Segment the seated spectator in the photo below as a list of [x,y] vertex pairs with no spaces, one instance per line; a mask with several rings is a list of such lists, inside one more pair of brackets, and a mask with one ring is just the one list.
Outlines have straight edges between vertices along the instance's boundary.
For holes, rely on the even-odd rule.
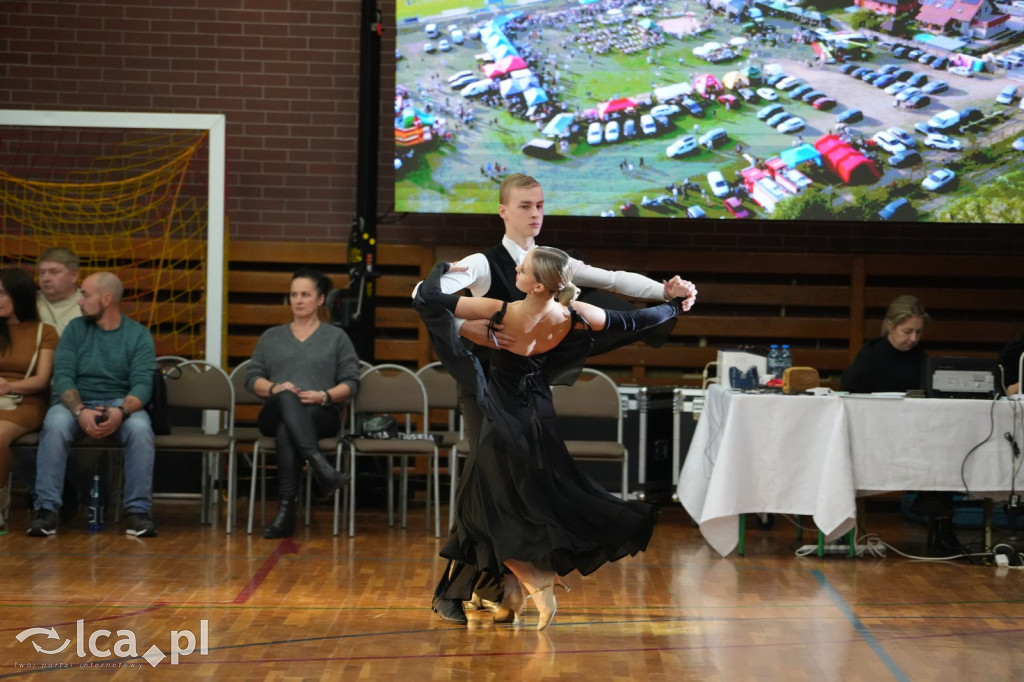
[[37,298],[40,319],[56,328],[58,335],[62,334],[68,323],[82,314],[78,304],[81,293],[78,287],[79,257],[69,249],[61,247],[54,247],[46,250],[39,257],[37,267],[37,276],[39,287]]
[[[867,342],[858,354],[852,365],[843,372],[840,386],[841,390],[854,393],[903,392],[922,388],[925,352],[917,346],[930,318],[920,301],[914,296],[904,295],[897,298],[889,305],[882,326],[882,336]],[[934,529],[933,547],[942,555],[959,555],[964,551],[955,534],[952,523],[953,509],[953,493],[946,491],[917,491],[911,508],[912,512],[928,517],[930,527]]]
[[30,275],[21,269],[13,268],[0,271],[0,402],[0,512],[0,533],[6,532],[6,519],[10,503],[11,444],[15,439],[41,426],[48,402],[49,388],[58,336],[53,327],[40,321],[36,304],[35,285]]
[[359,384],[359,360],[351,340],[341,328],[322,322],[320,313],[330,287],[330,279],[312,268],[301,268],[292,277],[289,296],[293,322],[269,328],[259,339],[246,375],[246,389],[267,400],[257,419],[261,434],[276,438],[279,505],[275,518],[262,532],[265,538],[291,537],[295,529],[298,483],[303,462],[309,462],[321,492],[328,495],[347,481],[348,475],[340,473],[325,459],[318,446],[318,439],[338,435],[341,425],[338,406],[355,395]]
[[138,537],[155,536],[158,530],[151,518],[151,494],[154,454],[154,437],[149,417],[143,408],[150,399],[156,367],[155,346],[152,336],[144,326],[122,315],[119,309],[124,286],[114,273],[102,272],[88,276],[82,284],[80,304],[82,315],[68,324],[57,347],[54,363],[53,390],[60,400],[46,412],[37,455],[35,517],[27,531],[30,536],[45,537],[56,533],[67,461],[72,443],[83,435],[92,438],[112,437],[124,446],[124,506],[126,513],[126,534]]
[[[69,322],[82,314],[78,302],[81,295],[78,285],[80,262],[76,253],[64,247],[51,247],[42,253],[37,262],[36,274],[39,290],[35,295],[40,320],[54,327],[59,337]],[[76,515],[79,509],[79,499],[85,499],[81,491],[88,490],[88,482],[98,457],[94,452],[89,454],[70,458],[60,513],[61,521],[68,521]],[[13,461],[14,477],[24,482],[29,492],[30,504],[35,491],[35,452],[20,451]]]
[[922,388],[922,368],[926,353],[917,346],[930,318],[919,300],[915,296],[904,295],[895,299],[889,306],[882,324],[882,336],[866,342],[851,365],[842,373],[840,389],[851,393],[902,392]]
[[1021,354],[1024,354],[1024,328],[1016,336],[1001,352],[998,360],[1002,373],[1000,379],[1002,388],[1006,395],[1013,395],[1021,392],[1019,371]]

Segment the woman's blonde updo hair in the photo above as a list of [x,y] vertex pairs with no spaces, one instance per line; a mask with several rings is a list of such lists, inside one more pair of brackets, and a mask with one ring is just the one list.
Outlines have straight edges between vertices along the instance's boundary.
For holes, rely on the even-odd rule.
[[890,330],[913,317],[920,317],[926,326],[930,318],[920,300],[911,295],[902,295],[893,300],[888,307],[881,329],[883,335],[888,334]]
[[570,258],[566,253],[556,248],[543,246],[539,246],[531,251],[534,278],[547,289],[553,293],[561,305],[568,305],[577,299],[580,290],[572,283],[572,267]]

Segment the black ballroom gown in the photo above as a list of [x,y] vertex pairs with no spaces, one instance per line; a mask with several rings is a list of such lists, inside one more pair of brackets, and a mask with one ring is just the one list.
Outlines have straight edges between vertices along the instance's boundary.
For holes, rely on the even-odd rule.
[[[456,379],[476,387],[476,398],[485,416],[475,458],[471,458],[458,484],[454,525],[440,555],[475,568],[501,574],[505,559],[528,561],[564,576],[574,570],[586,575],[607,563],[646,549],[655,523],[656,508],[644,503],[618,499],[581,471],[570,457],[558,432],[549,383],[573,383],[594,341],[594,334],[573,310],[573,328],[557,347],[543,354],[526,357],[502,350],[489,350],[489,370],[485,377],[481,365],[457,335],[451,301],[439,293],[437,269],[424,284],[415,305],[427,327],[436,353]],[[647,328],[678,314],[679,306],[671,303],[624,315]],[[468,599],[472,580],[454,580],[447,597]]]

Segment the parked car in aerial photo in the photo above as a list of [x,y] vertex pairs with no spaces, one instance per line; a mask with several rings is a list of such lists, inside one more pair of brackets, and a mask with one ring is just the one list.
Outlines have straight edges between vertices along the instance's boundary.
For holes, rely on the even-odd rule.
[[954,129],[960,122],[960,112],[953,109],[948,109],[934,115],[928,122],[931,127],[940,132]]
[[956,175],[954,171],[945,168],[941,168],[931,173],[922,183],[922,187],[926,190],[935,192],[939,192],[953,187],[956,181]]
[[698,146],[697,138],[693,135],[686,135],[681,137],[668,146],[665,153],[671,158],[677,158],[685,155],[697,150]]
[[758,111],[756,115],[759,120],[767,121],[771,117],[783,112],[784,112],[784,107],[780,104],[776,103],[774,104],[769,104]]
[[891,134],[885,131],[880,131],[871,137],[875,145],[887,152],[891,154],[895,154],[901,152],[906,151],[907,147]]
[[928,148],[951,151],[958,151],[962,150],[962,145],[960,141],[952,138],[947,135],[939,133],[929,133],[924,140],[924,145]]
[[837,122],[851,124],[863,120],[863,113],[858,109],[847,109],[837,114]]
[[740,199],[736,197],[727,197],[723,202],[725,208],[735,219],[746,219],[750,217],[749,211],[743,207]]
[[798,132],[805,128],[806,122],[801,117],[793,117],[782,122],[776,126],[776,130],[786,134]]
[[914,150],[905,150],[892,155],[888,160],[889,165],[895,168],[901,168],[908,167],[920,164],[922,160],[920,153]]
[[929,95],[922,93],[916,93],[904,103],[905,108],[914,109],[925,108],[931,103],[931,99]]
[[911,221],[916,219],[916,212],[910,203],[906,198],[898,198],[889,203],[879,211],[878,215],[881,220],[890,221]]
[[708,173],[706,177],[712,192],[716,197],[723,198],[729,194],[730,190],[728,183],[726,182],[722,173],[716,170]]
[[723,128],[719,127],[711,130],[701,135],[698,141],[701,146],[711,149],[724,145],[728,140],[728,132]]
[[618,121],[609,121],[605,126],[604,135],[605,141],[611,143],[618,142],[620,135],[620,125]]
[[660,116],[670,117],[679,114],[682,110],[678,105],[672,104],[660,104],[653,107],[650,111],[650,115],[656,118]]
[[1018,89],[1016,85],[1008,85],[1004,87],[996,98],[996,102],[1000,104],[1012,104],[1017,97],[1017,93]]

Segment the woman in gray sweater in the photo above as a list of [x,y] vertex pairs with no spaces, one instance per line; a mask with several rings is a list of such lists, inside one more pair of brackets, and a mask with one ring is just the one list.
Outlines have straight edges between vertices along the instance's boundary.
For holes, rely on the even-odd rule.
[[298,483],[303,461],[309,462],[322,494],[331,493],[343,484],[348,476],[335,470],[323,456],[318,446],[318,439],[337,435],[341,426],[338,406],[356,394],[359,383],[359,359],[347,334],[341,329],[321,321],[320,313],[330,286],[330,280],[314,268],[302,267],[292,277],[289,298],[294,320],[290,323],[273,327],[264,332],[257,343],[246,377],[246,388],[267,400],[257,419],[261,434],[276,437],[280,505],[274,519],[262,532],[265,538],[291,537],[295,529]]

